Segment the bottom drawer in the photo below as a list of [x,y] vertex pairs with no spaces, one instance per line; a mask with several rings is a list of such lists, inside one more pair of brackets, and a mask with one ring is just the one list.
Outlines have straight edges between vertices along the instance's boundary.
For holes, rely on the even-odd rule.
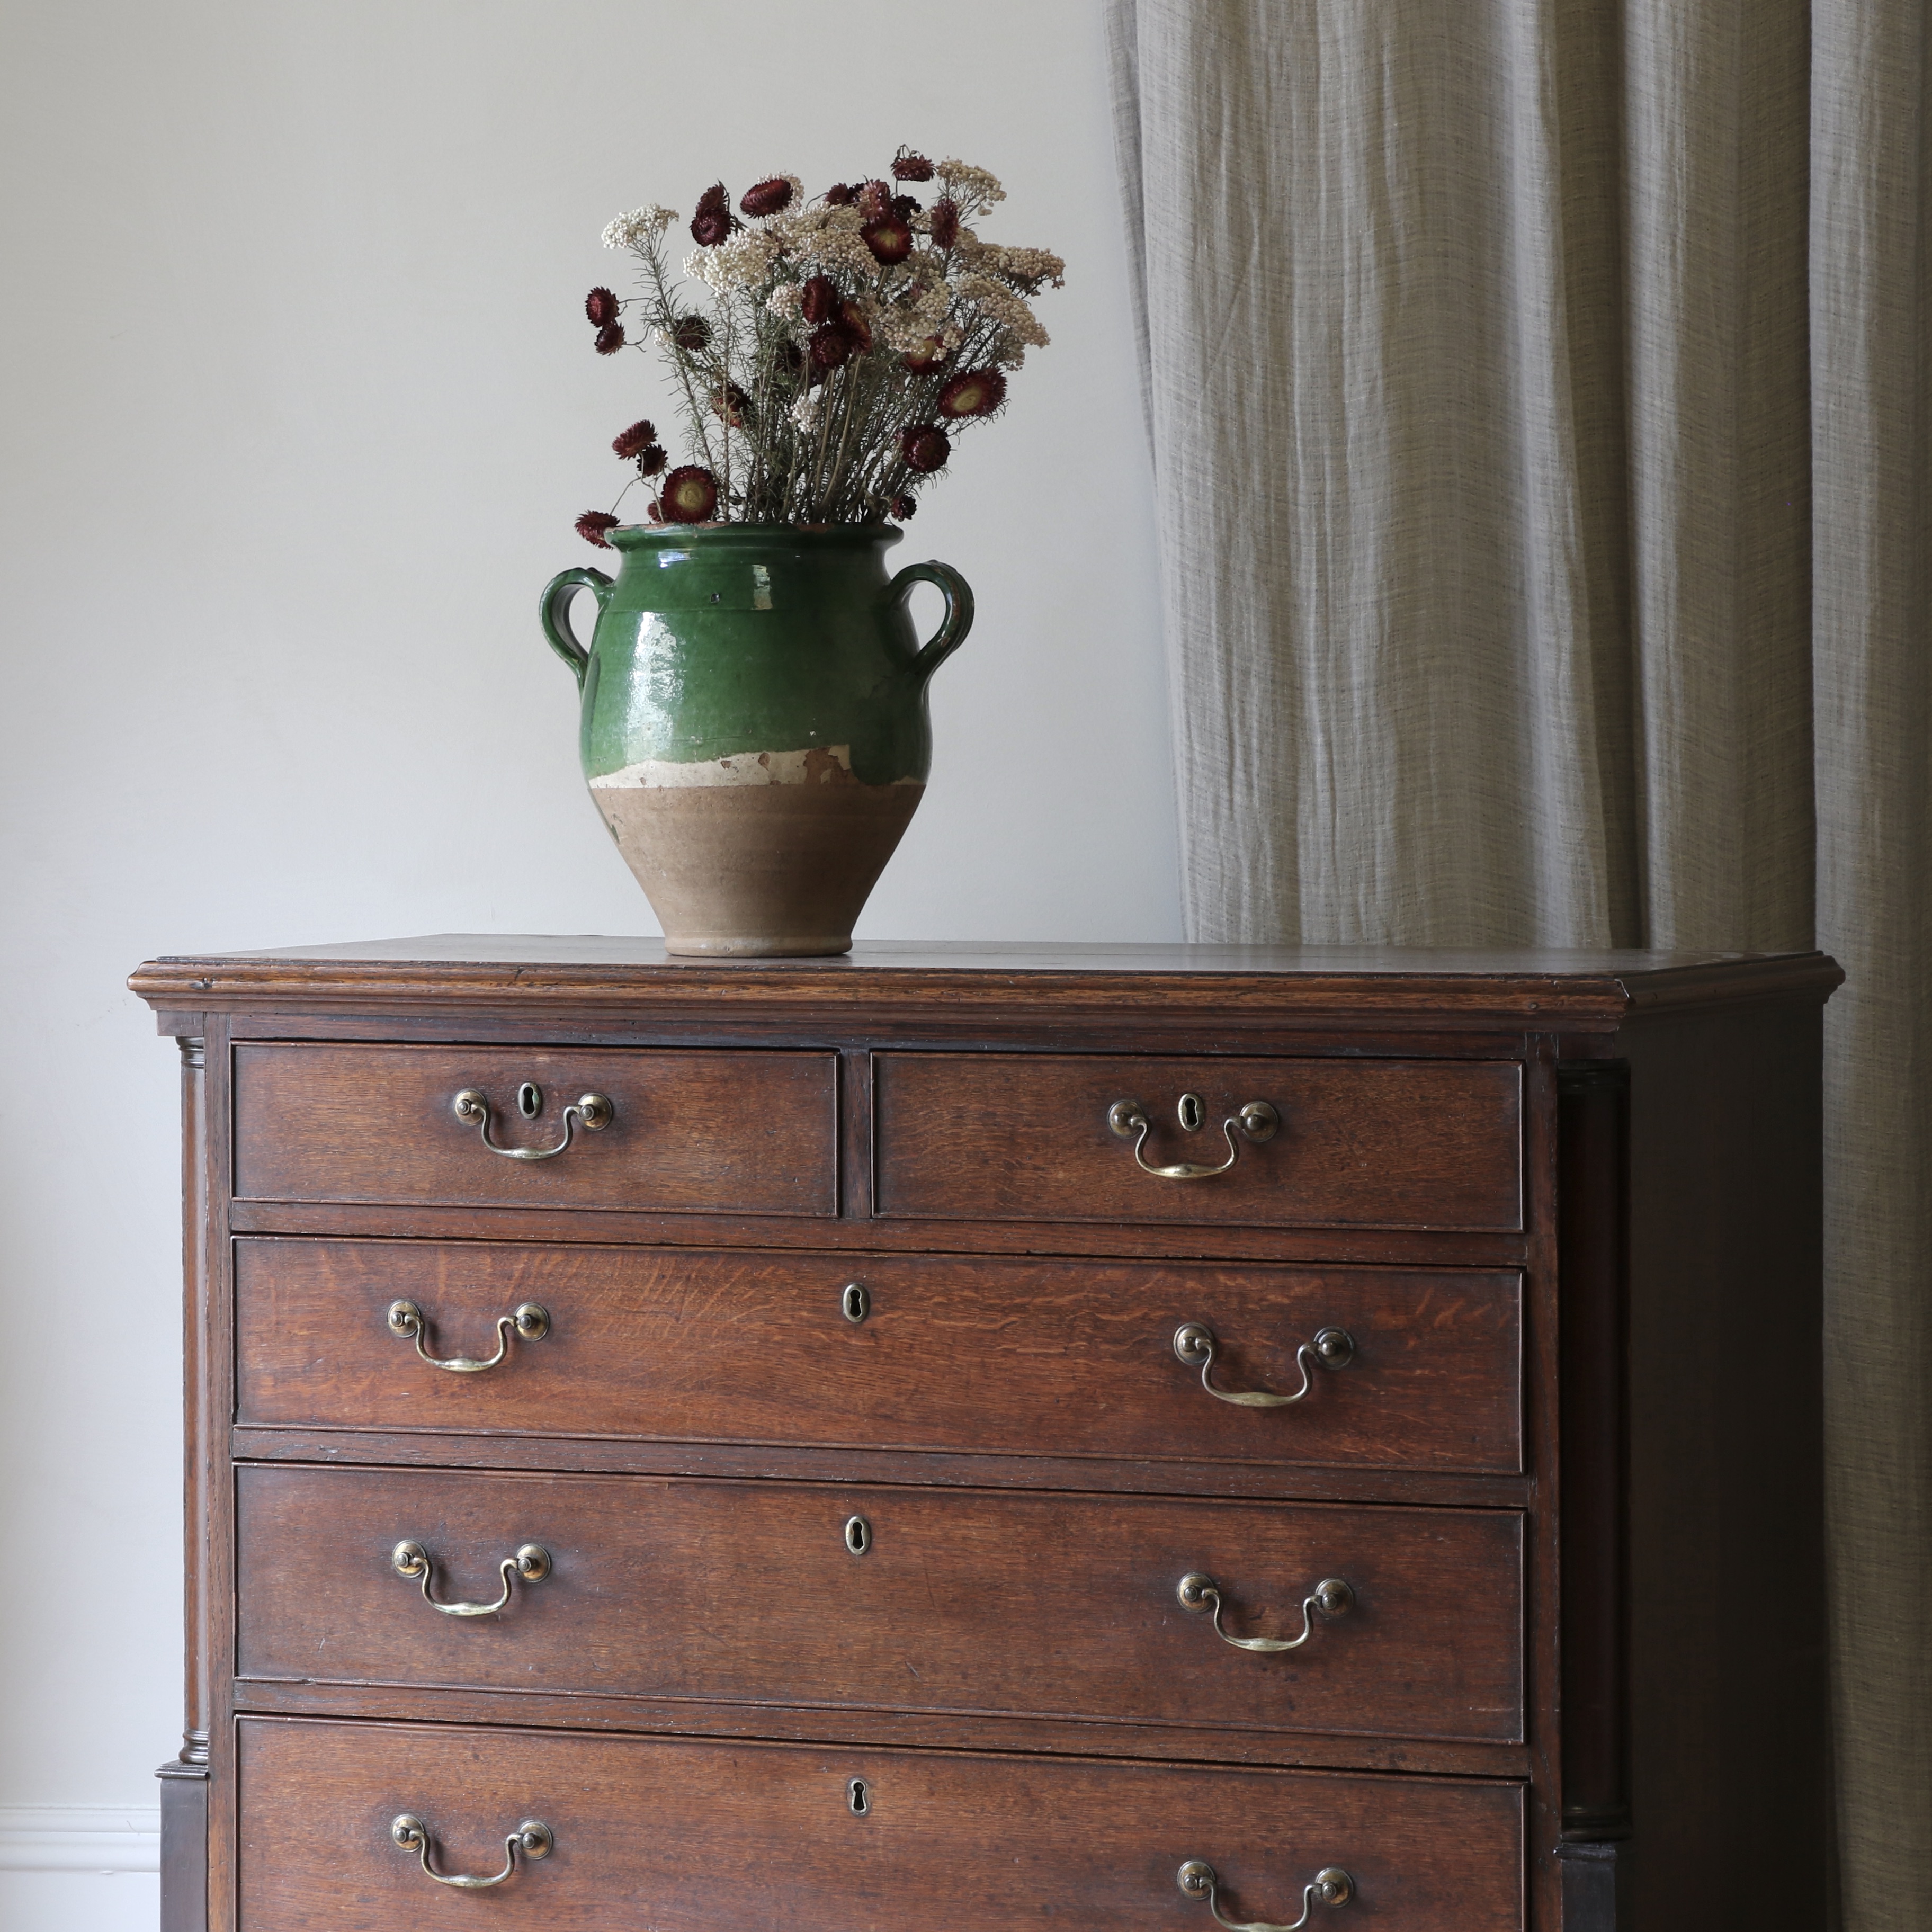
[[[1400,1928],[1402,1932],[1502,1932],[1522,1924],[1523,1855],[1520,1787],[1468,1780],[1108,1764],[1075,1760],[281,1719],[243,1719],[239,1727],[241,1932],[393,1932],[397,1926],[604,1932],[621,1924],[659,1932],[1011,1932],[1073,1927],[1212,1930],[1214,1906],[1228,1918],[1292,1924],[1318,1871],[1336,1868],[1348,1874],[1346,1904],[1310,1910],[1310,1928]],[[436,1884],[392,1829],[400,1814],[418,1819],[435,1872],[503,1881],[482,1891]],[[541,1859],[506,1852],[506,1838],[527,1820],[546,1827],[551,1845]],[[1219,1896],[1184,1894],[1178,1878],[1190,1860],[1213,1867]]]

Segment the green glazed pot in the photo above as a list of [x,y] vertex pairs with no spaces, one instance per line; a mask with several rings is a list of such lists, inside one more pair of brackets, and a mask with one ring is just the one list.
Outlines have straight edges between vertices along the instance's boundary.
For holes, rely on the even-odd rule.
[[[922,796],[932,758],[927,682],[970,627],[974,600],[964,579],[944,564],[916,563],[887,579],[883,554],[902,532],[877,525],[807,530],[781,526],[720,525],[698,527],[619,526],[606,535],[623,560],[615,581],[597,569],[569,569],[550,581],[539,605],[544,638],[574,671],[582,692],[581,756],[590,788],[622,854],[650,898],[672,953],[758,956],[838,954],[850,949],[853,924]],[[908,592],[921,581],[940,590],[946,611],[938,634],[921,646],[905,608]],[[569,602],[584,587],[594,592],[600,612],[587,650],[570,628]]]

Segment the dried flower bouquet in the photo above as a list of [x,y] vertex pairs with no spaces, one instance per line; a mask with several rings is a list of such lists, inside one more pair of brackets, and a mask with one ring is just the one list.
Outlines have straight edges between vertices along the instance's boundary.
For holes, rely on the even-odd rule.
[[[934,162],[902,148],[886,179],[837,185],[808,201],[796,176],[773,176],[748,189],[734,212],[722,184],[706,190],[688,227],[696,246],[676,278],[666,266],[665,241],[682,218],[664,207],[642,208],[612,221],[602,238],[637,258],[640,291],[626,298],[603,286],[592,290],[584,304],[600,354],[656,346],[670,361],[691,460],[675,467],[648,420],[632,424],[611,446],[635,473],[610,512],[590,512],[577,520],[580,534],[602,547],[628,490],[644,485],[650,520],[686,524],[722,521],[817,526],[904,520],[914,514],[917,492],[945,468],[960,429],[1002,411],[1009,374],[1048,339],[1030,304],[1044,286],[1060,286],[1064,262],[1050,251],[982,242],[974,227],[1005,195],[992,175],[955,160]],[[930,206],[910,192],[911,184],[937,182]]]

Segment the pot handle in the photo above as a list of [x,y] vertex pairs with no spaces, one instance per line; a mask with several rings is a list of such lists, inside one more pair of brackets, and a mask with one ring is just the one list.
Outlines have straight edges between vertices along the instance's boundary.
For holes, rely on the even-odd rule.
[[589,567],[566,570],[551,580],[540,599],[539,615],[544,634],[550,646],[572,669],[580,691],[590,662],[588,652],[577,638],[571,626],[568,614],[569,600],[578,590],[586,587],[593,592],[602,610],[613,586],[613,580],[602,572]]
[[888,587],[889,601],[902,602],[916,583],[927,582],[940,590],[945,602],[945,614],[938,632],[920,650],[910,667],[918,680],[922,683],[964,640],[974,620],[974,600],[964,577],[950,566],[934,561],[910,565],[897,572]]

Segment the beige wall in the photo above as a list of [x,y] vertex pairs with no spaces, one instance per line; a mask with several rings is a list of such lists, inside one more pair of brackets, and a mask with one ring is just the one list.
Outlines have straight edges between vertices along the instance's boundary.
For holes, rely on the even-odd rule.
[[[933,789],[860,934],[868,936],[1161,939],[1179,931],[1163,681],[1155,627],[1151,499],[1133,364],[1096,26],[1088,0],[6,0],[0,7],[0,940],[11,1025],[0,1099],[0,1486],[9,1555],[0,1808],[147,1805],[150,1771],[176,1741],[178,1694],[176,1064],[122,985],[152,953],[431,931],[648,932],[649,909],[616,860],[574,768],[574,693],[533,617],[538,589],[556,568],[595,560],[570,530],[580,510],[602,506],[617,471],[606,446],[623,423],[661,404],[634,357],[602,362],[589,349],[578,304],[619,260],[598,243],[604,221],[646,200],[795,168],[809,182],[880,168],[902,140],[992,167],[1012,194],[998,238],[1053,246],[1070,262],[1042,313],[1057,338],[1017,380],[1010,418],[967,447],[898,556],[938,556],[960,567],[978,594],[980,626],[934,692],[938,749]],[[104,1932],[152,1922],[153,1880],[7,1870],[43,1818],[0,1808],[0,1919],[9,1932]]]

